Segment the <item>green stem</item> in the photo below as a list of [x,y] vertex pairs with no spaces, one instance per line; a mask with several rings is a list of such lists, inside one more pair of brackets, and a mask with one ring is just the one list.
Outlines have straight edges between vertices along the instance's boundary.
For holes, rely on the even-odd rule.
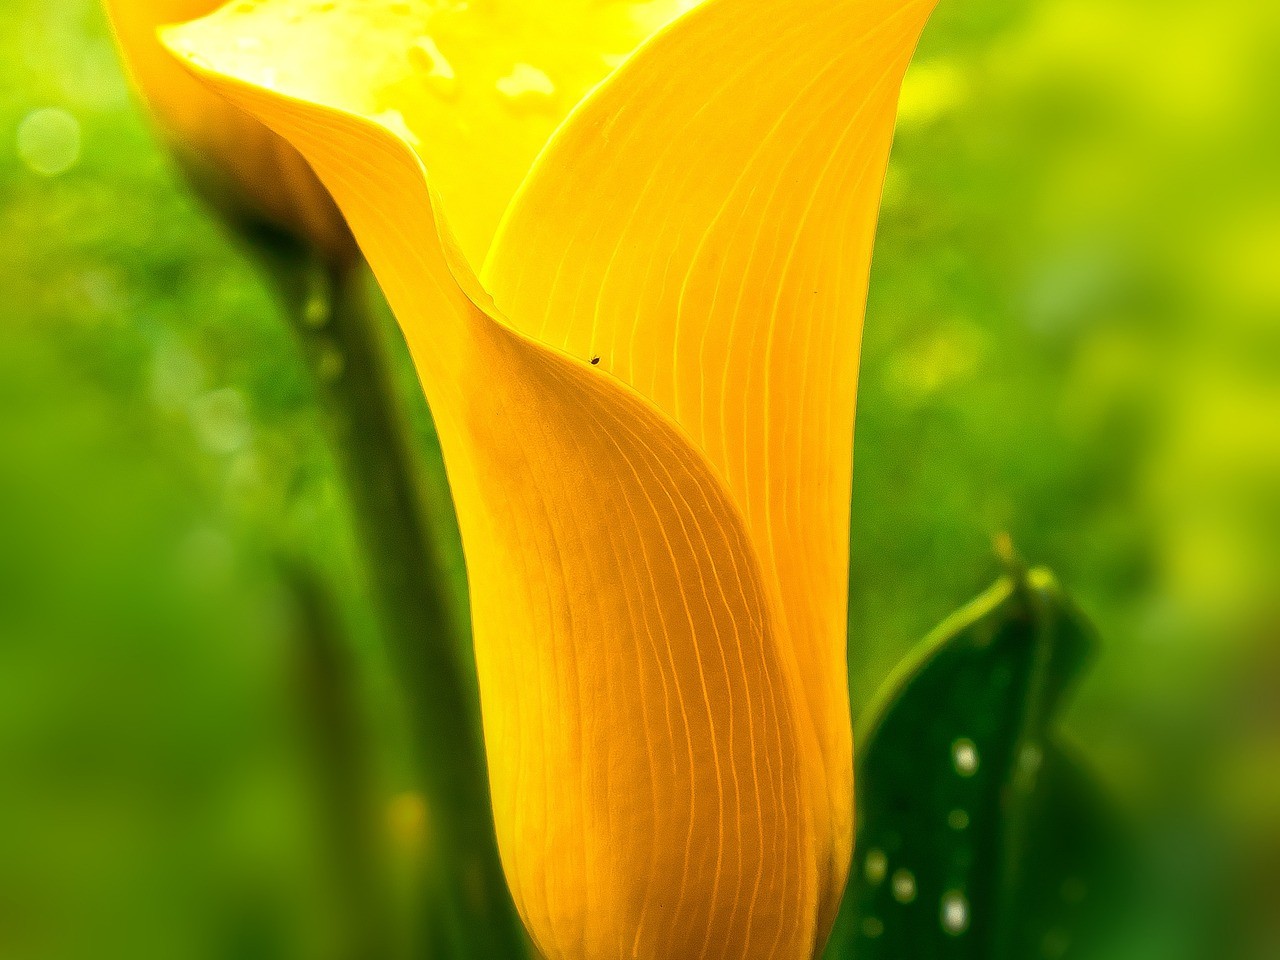
[[329,585],[307,561],[286,555],[280,558],[281,573],[299,609],[295,666],[299,704],[308,735],[307,745],[319,791],[334,879],[344,913],[339,924],[339,941],[332,954],[338,960],[390,960],[394,957],[389,885],[378,855],[376,827],[379,822],[370,788],[371,781],[363,728],[352,675],[350,651]]
[[309,256],[282,254],[277,246],[269,260],[315,380],[328,436],[346,483],[375,605],[409,714],[421,782],[429,812],[437,915],[431,941],[444,937],[460,960],[514,960],[525,955],[525,939],[504,880],[495,840],[473,674],[467,667],[466,614],[449,589],[450,577],[425,509],[417,451],[398,401],[392,370],[377,319],[370,313],[363,263],[329,265]]

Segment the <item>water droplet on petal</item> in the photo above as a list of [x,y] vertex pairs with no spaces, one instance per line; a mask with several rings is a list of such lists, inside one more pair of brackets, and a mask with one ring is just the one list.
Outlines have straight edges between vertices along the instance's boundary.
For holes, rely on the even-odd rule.
[[957,936],[965,932],[968,928],[970,920],[970,912],[968,900],[961,891],[953,890],[948,892],[942,897],[940,915],[942,928],[949,934]]
[[894,874],[891,881],[893,897],[899,902],[905,904],[914,901],[917,891],[916,880],[913,874],[905,869],[899,869]]
[[955,741],[952,746],[952,758],[957,773],[963,777],[971,777],[977,772],[980,760],[977,748],[973,741],[966,738],[962,738]]
[[450,98],[456,95],[458,86],[456,72],[453,66],[440,50],[434,39],[424,35],[410,49],[408,54],[411,64],[425,76],[432,89],[442,98]]
[[523,63],[516,63],[509,74],[497,80],[496,86],[500,93],[511,99],[523,98],[530,95],[548,97],[555,93],[555,85],[547,74],[539,68]]

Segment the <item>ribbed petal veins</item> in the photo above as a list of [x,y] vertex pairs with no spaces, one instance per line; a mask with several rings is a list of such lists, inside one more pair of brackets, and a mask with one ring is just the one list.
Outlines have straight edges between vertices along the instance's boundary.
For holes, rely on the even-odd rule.
[[501,309],[528,334],[578,357],[600,356],[600,365],[640,391],[681,427],[706,456],[743,514],[771,592],[780,599],[778,634],[792,652],[820,749],[827,796],[823,832],[824,918],[831,919],[843,886],[852,846],[852,754],[846,662],[848,540],[854,412],[862,321],[874,230],[902,75],[933,2],[797,0],[782,2],[710,3],[660,39],[584,105],[532,171],[494,247],[484,278]]
[[505,867],[520,910],[545,956],[578,960],[805,960],[820,950],[846,875],[852,832],[851,740],[845,669],[847,534],[858,345],[875,220],[900,81],[932,0],[709,0],[675,20],[610,74],[618,58],[689,3],[592,0],[429,2],[244,1],[169,35],[170,44],[204,80],[295,144],[344,210],[403,327],[440,430],[467,554],[495,813]]

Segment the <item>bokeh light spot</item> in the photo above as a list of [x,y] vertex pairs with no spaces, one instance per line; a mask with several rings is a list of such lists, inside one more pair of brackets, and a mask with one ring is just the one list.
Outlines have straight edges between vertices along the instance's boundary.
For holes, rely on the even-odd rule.
[[79,121],[64,109],[51,107],[34,110],[23,119],[17,130],[16,144],[19,157],[32,172],[49,177],[60,175],[75,166],[81,156],[82,136]]

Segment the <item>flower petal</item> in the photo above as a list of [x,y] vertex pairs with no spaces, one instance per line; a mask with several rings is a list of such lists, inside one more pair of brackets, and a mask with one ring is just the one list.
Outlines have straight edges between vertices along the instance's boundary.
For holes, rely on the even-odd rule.
[[[386,126],[236,80],[245,61],[220,56],[244,23],[237,14],[192,25],[171,36],[175,49],[198,52],[197,67],[216,88],[286,137],[307,157],[344,210],[405,331],[441,433],[468,563],[498,837],[516,901],[543,954],[552,959],[810,957],[816,948],[818,887],[815,742],[802,716],[801,693],[774,633],[773,607],[740,515],[695,447],[647,400],[599,369],[538,344],[504,325],[441,223],[419,156]],[[288,16],[292,0],[266,0],[252,16]]]
[[710,461],[744,514],[770,585],[781,596],[780,632],[793,648],[825,758],[833,832],[825,908],[829,916],[840,896],[852,842],[852,759],[846,669],[848,542],[854,415],[859,349],[873,239],[901,80],[934,0],[710,0],[640,51],[581,106],[542,155],[510,210],[481,279],[517,328],[574,356],[592,358],[646,396],[685,430]]
[[303,158],[270,130],[193,79],[160,44],[156,35],[158,26],[202,16],[217,8],[223,0],[105,0],[104,5],[133,82],[155,117],[161,132],[203,194],[216,206],[237,221],[261,221],[312,243],[332,258],[344,260],[355,255],[352,239],[338,210]]
[[423,159],[452,228],[471,264],[478,270],[509,201],[552,132],[576,103],[646,36],[697,0],[470,0],[419,0],[409,3],[319,4],[298,0],[257,9],[231,4],[220,18],[218,36],[206,32],[204,54],[256,82],[379,121],[403,135]]

